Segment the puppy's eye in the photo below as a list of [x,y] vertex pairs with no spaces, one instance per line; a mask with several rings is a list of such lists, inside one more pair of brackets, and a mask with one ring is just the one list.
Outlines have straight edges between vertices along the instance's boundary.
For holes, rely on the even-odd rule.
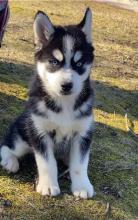
[[60,63],[55,59],[50,59],[49,62],[49,64],[53,66],[56,66]]
[[82,66],[82,62],[80,61],[76,63],[77,68],[78,67],[81,67]]

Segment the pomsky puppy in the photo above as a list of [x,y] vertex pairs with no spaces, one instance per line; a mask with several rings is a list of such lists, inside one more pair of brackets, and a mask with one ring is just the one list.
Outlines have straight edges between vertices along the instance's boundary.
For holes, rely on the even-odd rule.
[[19,168],[19,159],[25,154],[31,151],[34,153],[37,165],[39,178],[36,190],[43,195],[48,195],[55,196],[59,194],[60,190],[58,182],[57,163],[57,159],[61,159],[68,164],[71,180],[71,189],[74,196],[85,198],[89,198],[93,196],[94,190],[92,185],[89,180],[87,172],[90,148],[92,138],[93,128],[92,106],[93,104],[93,91],[90,80],[90,74],[94,56],[94,49],[91,40],[91,24],[92,16],[91,11],[88,7],[81,22],[77,25],[61,26],[55,26],[44,12],[38,11],[34,20],[34,33],[36,49],[35,56],[37,71],[35,75],[29,91],[29,97],[24,111],[11,125],[0,147],[1,166],[10,172],[17,172]]

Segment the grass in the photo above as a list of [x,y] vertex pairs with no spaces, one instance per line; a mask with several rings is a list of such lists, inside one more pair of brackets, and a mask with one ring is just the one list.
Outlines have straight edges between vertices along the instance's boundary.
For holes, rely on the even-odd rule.
[[[93,12],[93,40],[95,48],[95,59],[92,77],[94,81],[95,93],[95,106],[94,110],[96,125],[89,167],[89,176],[94,185],[97,195],[92,199],[87,200],[76,199],[71,195],[69,189],[70,185],[70,181],[65,178],[61,178],[60,182],[62,193],[58,198],[52,198],[42,197],[34,191],[34,187],[36,172],[34,159],[30,156],[23,158],[20,171],[16,175],[8,174],[0,168],[0,219],[14,219],[18,220],[39,219],[57,219],[61,220],[76,219],[127,219],[125,220],[137,219],[138,213],[138,189],[137,185],[138,179],[138,172],[137,168],[138,160],[138,146],[137,137],[133,134],[138,134],[138,106],[137,102],[138,98],[138,74],[137,70],[138,64],[137,42],[138,30],[138,14],[130,11],[117,8],[105,4],[86,1],[75,2],[67,1],[38,1],[10,1],[11,15],[4,41],[0,53],[0,138],[1,138],[12,120],[22,111],[27,95],[29,81],[34,72],[33,47],[33,33],[32,29],[33,17],[37,10],[44,10],[56,24],[65,24],[77,22],[81,20],[83,10],[88,6],[92,8]],[[127,112],[128,124],[132,132],[127,131],[125,115]]]

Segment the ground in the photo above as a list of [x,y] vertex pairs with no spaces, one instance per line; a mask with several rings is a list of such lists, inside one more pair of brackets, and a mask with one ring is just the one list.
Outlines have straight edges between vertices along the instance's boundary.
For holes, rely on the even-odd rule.
[[23,109],[25,101],[27,97],[28,85],[35,69],[33,55],[34,50],[33,43],[33,32],[32,28],[33,18],[37,10],[44,10],[56,24],[61,24],[76,23],[81,20],[84,9],[88,6],[93,9],[93,42],[95,49],[95,60],[91,76],[94,82],[95,94],[95,105],[94,109],[95,119],[95,130],[91,153],[89,168],[89,176],[95,188],[96,194],[94,198],[88,200],[76,199],[72,196],[69,190],[70,182],[66,177],[61,178],[60,183],[62,194],[56,198],[43,197],[35,192],[35,180],[37,176],[34,159],[30,156],[24,158],[21,162],[21,170],[16,174],[8,174],[0,168],[0,219],[14,219],[18,220],[49,219],[65,220],[72,219],[121,219],[133,220],[138,218],[138,188],[137,184],[138,180],[138,138],[136,134],[138,134],[138,90],[138,54],[136,49],[137,45],[138,27],[138,14],[128,10],[116,8],[106,4],[87,1],[59,1],[55,2],[49,1],[38,1],[10,1],[11,14],[8,27],[0,53],[0,139],[1,139],[9,124]]

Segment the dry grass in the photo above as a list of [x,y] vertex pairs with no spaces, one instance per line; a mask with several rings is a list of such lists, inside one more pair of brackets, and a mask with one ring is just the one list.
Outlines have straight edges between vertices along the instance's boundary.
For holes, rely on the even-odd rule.
[[[27,94],[28,81],[33,73],[34,66],[33,55],[33,38],[32,25],[35,12],[40,9],[46,11],[53,21],[57,24],[66,24],[80,21],[84,8],[88,6],[93,9],[93,38],[96,56],[92,76],[94,80],[96,101],[95,102],[95,111],[96,126],[89,169],[89,175],[95,187],[97,194],[93,199],[85,201],[76,199],[69,193],[69,181],[63,178],[60,181],[61,188],[64,193],[59,198],[48,198],[42,197],[34,191],[34,181],[36,174],[36,170],[34,167],[34,160],[28,156],[21,161],[21,169],[16,175],[10,175],[0,169],[0,219],[22,219],[26,220],[31,219],[98,219],[137,219],[137,214],[138,188],[137,190],[138,174],[137,168],[138,160],[138,146],[136,136],[127,131],[125,115],[127,112],[128,118],[128,124],[134,134],[138,133],[138,106],[137,102],[138,98],[138,75],[137,71],[138,65],[137,41],[138,31],[138,14],[133,12],[98,3],[87,1],[77,1],[73,2],[67,1],[33,1],[10,1],[11,15],[3,46],[0,52],[0,137],[2,137],[9,124],[22,110]],[[11,201],[12,205],[4,205],[7,199]]]

